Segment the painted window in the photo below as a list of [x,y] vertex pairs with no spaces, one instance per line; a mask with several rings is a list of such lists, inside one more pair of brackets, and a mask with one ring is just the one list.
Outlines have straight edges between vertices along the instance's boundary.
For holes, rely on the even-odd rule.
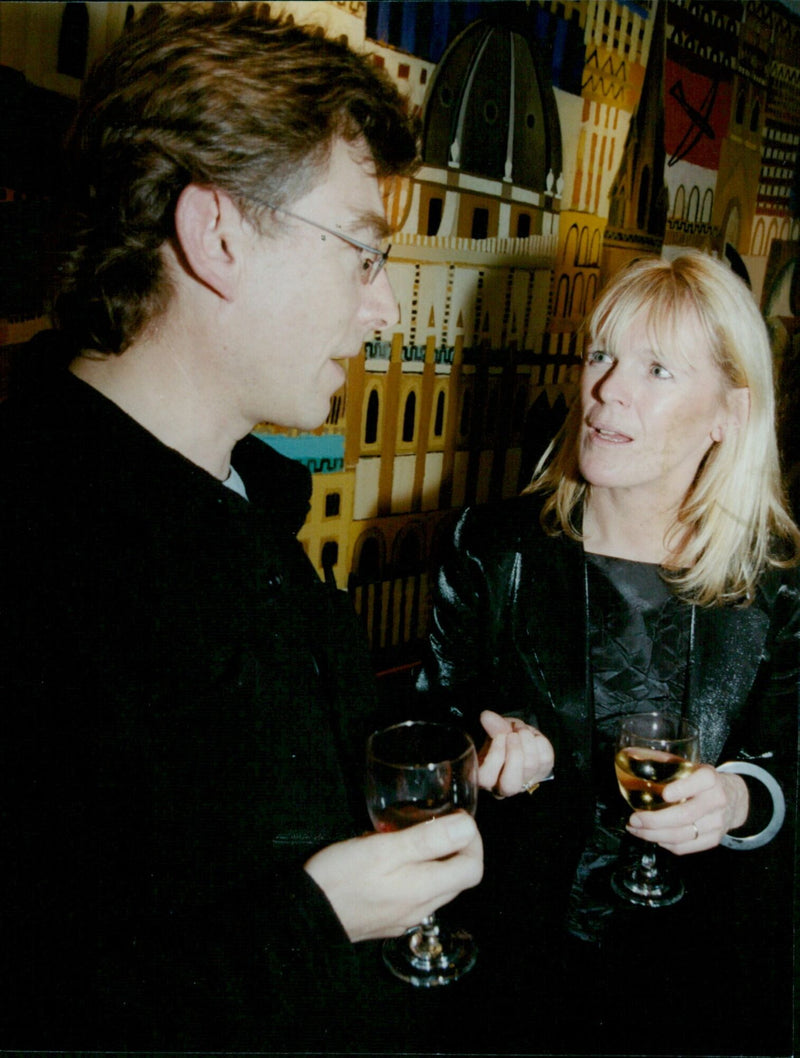
[[369,395],[367,405],[364,438],[365,445],[371,445],[376,443],[378,435],[379,409],[379,399],[377,391],[374,388]]
[[414,440],[416,421],[416,395],[413,391],[408,394],[406,399],[403,416],[402,437],[403,442],[410,443]]
[[443,435],[444,429],[445,401],[445,394],[443,390],[438,393],[436,401],[433,432],[435,437],[439,438]]

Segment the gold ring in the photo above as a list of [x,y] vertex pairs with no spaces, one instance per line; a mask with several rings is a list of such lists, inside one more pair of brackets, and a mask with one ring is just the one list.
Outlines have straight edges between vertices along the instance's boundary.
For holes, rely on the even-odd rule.
[[696,823],[692,822],[692,826],[694,830],[694,836],[693,840],[697,840],[699,837],[699,831],[697,827]]
[[539,788],[540,784],[538,781],[530,781],[522,785],[521,791],[530,794],[532,794]]

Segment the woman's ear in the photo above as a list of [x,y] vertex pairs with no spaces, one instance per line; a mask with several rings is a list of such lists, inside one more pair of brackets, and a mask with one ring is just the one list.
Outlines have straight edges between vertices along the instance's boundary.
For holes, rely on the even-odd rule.
[[729,390],[726,397],[725,419],[713,427],[711,433],[712,440],[717,443],[722,441],[728,428],[741,429],[747,424],[750,414],[750,392],[749,387],[737,387]]
[[750,417],[751,399],[750,390],[748,386],[734,388],[728,395],[728,402],[731,415],[732,424],[737,428],[743,428],[748,422]]
[[215,188],[190,183],[181,193],[175,211],[175,225],[179,249],[185,265],[194,277],[226,301],[233,300],[239,271],[243,223],[241,214],[229,197]]

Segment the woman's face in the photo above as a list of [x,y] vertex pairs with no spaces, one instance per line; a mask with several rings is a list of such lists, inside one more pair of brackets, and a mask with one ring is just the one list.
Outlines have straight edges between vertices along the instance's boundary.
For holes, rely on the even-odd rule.
[[582,423],[579,438],[579,466],[584,479],[595,489],[634,490],[639,497],[649,493],[660,509],[679,504],[690,488],[702,459],[715,441],[720,441],[726,420],[725,379],[713,360],[698,320],[688,320],[675,332],[679,350],[656,350],[649,336],[643,314],[636,317],[615,349],[608,350],[595,343],[589,346],[581,378]]

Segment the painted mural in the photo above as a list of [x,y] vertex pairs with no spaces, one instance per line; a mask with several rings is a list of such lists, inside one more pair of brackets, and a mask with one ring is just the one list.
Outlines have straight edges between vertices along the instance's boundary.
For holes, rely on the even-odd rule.
[[[314,478],[313,506],[300,538],[321,574],[349,591],[367,629],[379,669],[413,663],[428,622],[428,580],[459,509],[518,493],[561,421],[574,391],[581,350],[581,322],[607,278],[631,257],[697,247],[722,257],[749,282],[771,327],[781,388],[782,437],[788,477],[798,475],[797,401],[800,371],[800,17],[780,0],[514,0],[510,2],[388,2],[285,0],[269,7],[349,41],[397,80],[421,126],[421,166],[415,177],[385,188],[386,212],[396,229],[388,271],[402,312],[397,328],[369,336],[363,357],[349,362],[346,387],[334,398],[327,424],[312,434],[277,434],[265,424],[258,436],[311,468]],[[0,5],[0,74],[31,107],[39,97],[75,98],[86,66],[146,4],[48,4]],[[26,223],[40,228],[48,194],[10,168],[1,209],[29,260],[31,243],[20,237]],[[45,323],[32,305],[8,304],[0,304],[0,336],[11,350]]]

